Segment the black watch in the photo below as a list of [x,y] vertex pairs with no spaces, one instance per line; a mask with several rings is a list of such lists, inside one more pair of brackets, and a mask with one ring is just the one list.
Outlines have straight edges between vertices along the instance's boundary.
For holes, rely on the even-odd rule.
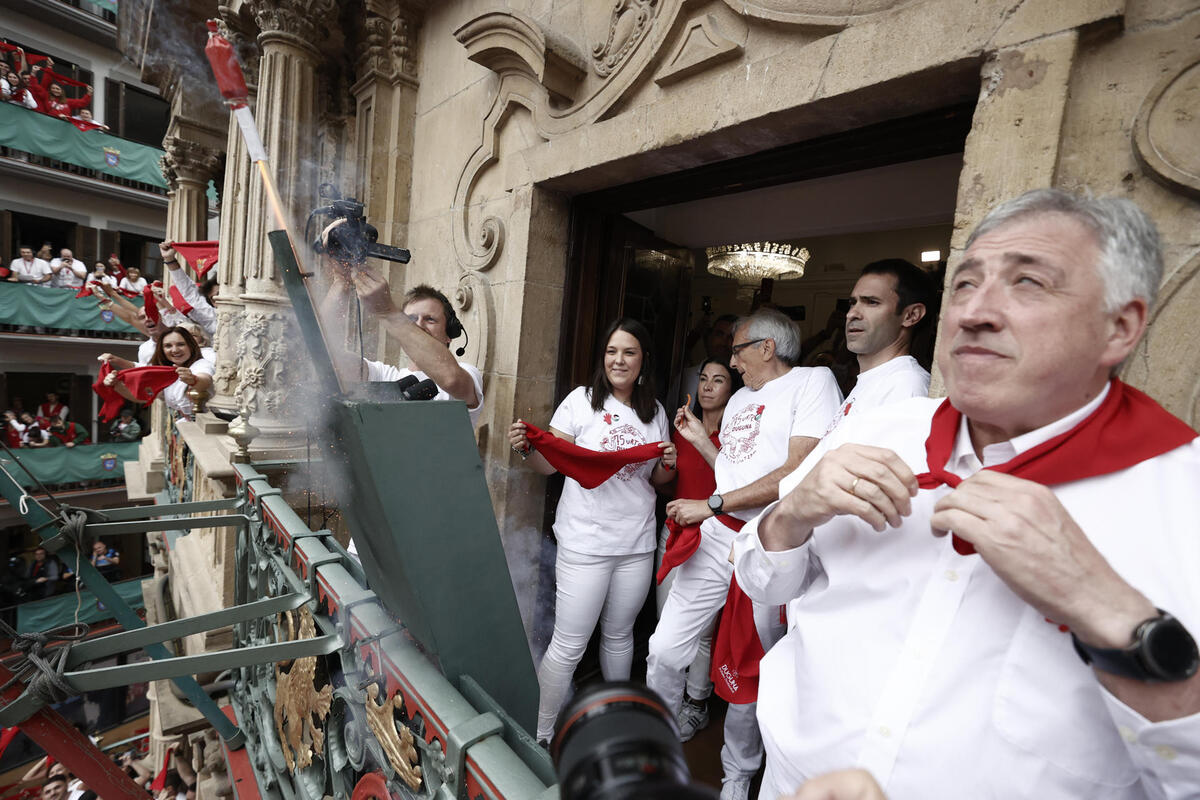
[[715,516],[721,514],[723,511],[723,497],[719,494],[712,494],[707,501],[708,506]]
[[1082,642],[1072,634],[1075,649],[1083,661],[1101,671],[1149,682],[1175,682],[1190,679],[1200,667],[1200,652],[1194,639],[1181,622],[1168,613],[1159,609],[1159,615],[1142,622],[1134,631],[1132,644],[1125,648],[1115,649],[1093,647]]

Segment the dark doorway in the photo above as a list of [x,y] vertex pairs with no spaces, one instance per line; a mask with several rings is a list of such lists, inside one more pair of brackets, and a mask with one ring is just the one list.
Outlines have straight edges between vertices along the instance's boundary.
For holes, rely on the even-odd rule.
[[76,223],[26,213],[12,212],[12,228],[13,252],[9,257],[16,257],[18,248],[25,246],[32,248],[35,253],[45,244],[50,244],[54,258],[58,256],[61,249],[70,246],[74,240]]

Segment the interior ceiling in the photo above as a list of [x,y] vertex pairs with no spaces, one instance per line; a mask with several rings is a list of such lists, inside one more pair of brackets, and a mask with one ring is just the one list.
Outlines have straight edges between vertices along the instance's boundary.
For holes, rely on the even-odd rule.
[[904,229],[953,222],[958,181],[962,166],[962,153],[958,153],[880,167],[626,213],[627,217],[676,245],[692,248],[751,241],[786,241],[811,236]]

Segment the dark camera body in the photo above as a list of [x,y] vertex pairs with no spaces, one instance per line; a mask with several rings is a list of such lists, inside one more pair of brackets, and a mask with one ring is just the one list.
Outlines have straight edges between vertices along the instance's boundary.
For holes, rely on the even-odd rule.
[[377,243],[378,230],[365,220],[363,204],[352,198],[342,198],[334,187],[325,183],[321,188],[322,197],[331,198],[329,204],[314,209],[309,216],[308,225],[316,218],[323,218],[330,222],[343,220],[342,224],[330,229],[327,235],[317,237],[312,243],[313,250],[345,263],[360,264],[369,256],[399,263],[408,263],[412,255],[408,250]]
[[636,798],[677,798],[681,800],[716,800],[720,795],[711,788],[691,783],[675,720],[657,694],[643,686],[629,681],[594,684],[577,694],[559,716],[551,751],[559,781],[561,800],[632,800]]

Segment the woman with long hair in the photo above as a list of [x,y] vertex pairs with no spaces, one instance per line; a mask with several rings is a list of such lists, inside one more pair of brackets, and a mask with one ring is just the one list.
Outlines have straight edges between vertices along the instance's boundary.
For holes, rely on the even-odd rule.
[[[553,528],[558,543],[554,633],[539,670],[541,695],[536,736],[539,741],[549,741],[558,714],[568,694],[573,674],[599,619],[601,627],[600,667],[606,680],[629,679],[633,653],[633,623],[644,602],[651,578],[655,546],[655,488],[672,480],[677,449],[668,440],[668,416],[655,398],[652,342],[648,330],[638,321],[626,318],[611,323],[603,338],[604,350],[589,386],[577,386],[559,405],[550,421],[549,432],[582,448],[605,451],[621,450],[654,442],[663,442],[660,459],[626,465],[594,489],[585,489],[574,478],[566,477]],[[557,471],[542,454],[531,448],[524,422],[518,419],[510,428],[510,442],[534,470],[546,476]]]
[[[706,499],[715,492],[714,462],[719,445],[719,434],[726,405],[733,393],[742,387],[741,375],[722,359],[708,358],[700,365],[696,397],[689,407],[687,400],[676,412],[672,440],[677,446],[677,480],[673,499]],[[701,638],[697,654],[689,668],[683,704],[678,719],[681,741],[688,741],[708,723],[707,699],[713,690],[709,676],[711,657],[712,625]],[[699,530],[688,531],[668,520],[661,529],[657,556],[658,568],[657,604],[660,614],[673,581],[672,567],[687,558],[699,539]]]
[[[214,364],[202,355],[201,348],[190,331],[183,326],[175,326],[164,331],[157,341],[151,362],[151,366],[174,366],[177,376],[175,382],[166,387],[159,395],[169,408],[185,416],[191,416],[193,409],[193,404],[187,393],[193,386],[205,391],[211,390]],[[136,402],[144,402],[130,391],[120,380],[120,373],[114,372],[105,377],[105,384],[114,388],[120,395]]]

